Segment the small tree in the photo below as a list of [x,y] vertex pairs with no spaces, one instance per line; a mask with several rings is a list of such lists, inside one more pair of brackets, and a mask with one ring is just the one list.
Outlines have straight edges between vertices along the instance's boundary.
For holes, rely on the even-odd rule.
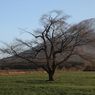
[[[16,43],[12,45],[7,45],[9,44],[3,43],[8,47],[4,49],[4,48],[0,50],[4,53],[11,54],[28,61],[35,64],[36,65],[42,68],[48,73],[49,77],[49,81],[53,81],[55,80],[54,76],[56,68],[61,64],[67,61],[72,55],[76,55],[85,59],[89,60],[88,57],[88,55],[84,52],[86,51],[81,51],[80,47],[82,47],[86,45],[91,46],[92,46],[95,40],[94,35],[95,35],[92,28],[91,30],[91,23],[85,21],[71,26],[72,25],[67,24],[66,21],[69,16],[65,14],[64,15],[62,11],[53,10],[55,11],[49,12],[49,13],[42,16],[40,20],[41,23],[43,27],[41,28],[43,29],[38,29],[33,32],[31,32],[21,29],[24,32],[28,33],[32,36],[32,40],[30,41],[24,41],[20,39],[16,39]],[[42,65],[36,61],[44,61],[47,63],[44,65]],[[85,56],[83,55],[86,54]],[[27,47],[29,48],[26,48]]]

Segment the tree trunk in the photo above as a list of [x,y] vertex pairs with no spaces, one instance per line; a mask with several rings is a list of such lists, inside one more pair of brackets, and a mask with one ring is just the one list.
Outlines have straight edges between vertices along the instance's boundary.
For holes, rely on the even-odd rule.
[[54,74],[56,72],[50,72],[48,73],[49,77],[49,81],[55,81]]

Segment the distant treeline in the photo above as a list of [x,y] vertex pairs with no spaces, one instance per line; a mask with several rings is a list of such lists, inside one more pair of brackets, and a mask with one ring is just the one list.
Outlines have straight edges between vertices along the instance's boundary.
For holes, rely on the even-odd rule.
[[[77,61],[79,62],[75,61],[70,61],[66,62],[58,66],[58,70],[69,71],[95,71],[95,65],[88,62],[81,62]],[[1,70],[12,69],[30,69],[37,70],[41,69],[41,68],[37,66],[32,63],[21,61],[23,62],[1,62],[0,64],[0,68]],[[44,62],[37,62],[41,65],[44,66],[47,64]]]

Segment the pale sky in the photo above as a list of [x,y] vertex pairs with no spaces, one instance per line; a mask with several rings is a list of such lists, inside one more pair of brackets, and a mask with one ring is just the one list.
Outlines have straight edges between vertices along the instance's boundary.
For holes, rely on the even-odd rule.
[[[34,30],[38,28],[40,28],[39,21],[40,17],[45,13],[48,13],[49,11],[56,10],[60,10],[64,11],[67,15],[71,15],[71,18],[67,21],[70,23],[76,23],[86,19],[95,18],[95,0],[0,0],[0,41],[8,42],[8,43],[12,42],[15,37],[25,39],[31,39],[31,36],[28,34],[26,34],[20,35],[20,30],[17,28],[21,28],[23,29],[27,28],[31,33],[33,29]],[[1,43],[0,45],[1,47]]]

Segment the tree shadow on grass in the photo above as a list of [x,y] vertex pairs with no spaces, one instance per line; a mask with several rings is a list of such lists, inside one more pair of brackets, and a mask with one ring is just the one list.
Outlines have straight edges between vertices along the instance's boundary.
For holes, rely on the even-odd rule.
[[42,80],[29,80],[25,81],[21,80],[20,81],[16,81],[16,83],[23,83],[36,84],[52,84],[57,82],[54,81]]
[[36,84],[46,83],[46,81],[44,80],[26,80],[28,81],[18,80],[20,81],[16,81],[16,83],[24,83],[24,82],[33,84],[37,83]]
[[16,81],[16,83],[24,83],[24,81]]
[[52,83],[50,81],[46,80],[27,80],[27,83],[36,84],[43,84]]

